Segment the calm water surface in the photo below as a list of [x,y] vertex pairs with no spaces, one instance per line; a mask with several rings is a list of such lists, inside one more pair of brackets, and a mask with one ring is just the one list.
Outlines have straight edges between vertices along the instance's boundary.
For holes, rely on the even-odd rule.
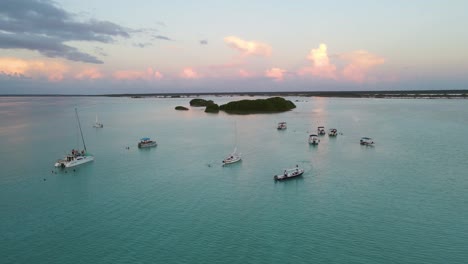
[[[176,105],[188,105],[189,98],[160,99],[156,98],[141,99],[84,97],[45,98],[0,98],[0,263],[468,263],[468,102],[464,100],[419,100],[294,98],[297,108],[287,113],[242,116],[204,113],[200,107],[184,112],[174,111]],[[93,163],[55,173],[54,162],[72,148],[81,148],[73,107],[78,108],[88,150],[97,158]],[[320,125],[337,128],[342,134],[335,138],[322,137],[318,147],[310,147],[307,142],[308,135]],[[272,176],[298,164],[306,170],[302,178],[275,183]],[[221,160],[237,145],[244,161],[227,167],[221,167]],[[139,138],[148,136],[159,142],[157,148],[141,150],[135,148]],[[361,136],[374,137],[376,147],[362,147],[358,143]],[[104,124],[104,129],[92,128],[96,113]],[[281,121],[288,121],[287,131],[276,131],[276,124]],[[238,98],[212,97],[218,104]]]

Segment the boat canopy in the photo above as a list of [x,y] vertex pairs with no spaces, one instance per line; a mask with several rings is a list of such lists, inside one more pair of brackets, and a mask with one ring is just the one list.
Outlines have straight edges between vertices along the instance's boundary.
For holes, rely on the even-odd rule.
[[318,129],[322,128],[323,130],[324,128],[324,126],[319,126]]
[[144,138],[141,138],[141,141],[148,141],[151,139],[147,137]]
[[363,137],[360,139],[365,140],[371,140],[371,138],[367,137]]
[[317,137],[317,135],[315,134],[311,134],[310,137]]

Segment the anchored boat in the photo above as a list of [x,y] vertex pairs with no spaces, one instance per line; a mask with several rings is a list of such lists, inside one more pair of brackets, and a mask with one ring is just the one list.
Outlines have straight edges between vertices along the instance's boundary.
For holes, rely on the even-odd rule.
[[98,117],[96,114],[96,120],[94,125],[92,126],[95,128],[103,128],[103,123],[102,123],[98,121]]
[[287,123],[285,122],[279,122],[277,128],[279,130],[283,130],[287,129]]
[[328,135],[334,137],[332,136],[337,136],[338,132],[337,133],[337,129],[332,128],[331,130],[330,128]]
[[320,135],[325,135],[326,133],[325,128],[323,126],[319,126],[317,129],[317,134]]
[[317,135],[316,134],[312,134],[310,135],[308,140],[309,144],[314,145],[318,145],[320,141]]
[[361,146],[362,145],[369,146],[374,144],[374,142],[372,138],[366,137],[362,137],[360,141]]
[[77,110],[75,107],[75,112],[77,121],[78,123],[81,136],[84,149],[80,151],[78,150],[72,149],[71,153],[66,155],[63,159],[57,161],[54,166],[58,168],[67,168],[77,166],[94,160],[94,156],[91,155],[87,153],[85,142],[82,131],[79,118],[78,115]]
[[237,147],[235,147],[233,152],[229,155],[222,161],[224,166],[225,165],[235,163],[240,161],[241,159],[241,153],[238,153],[237,151]]
[[280,181],[284,180],[301,176],[304,172],[304,169],[299,168],[296,164],[296,168],[292,169],[286,169],[283,174],[275,175],[274,178],[275,181]]
[[141,138],[139,143],[138,144],[138,148],[144,148],[153,147],[157,146],[157,142],[150,139],[151,138],[146,137],[145,138]]

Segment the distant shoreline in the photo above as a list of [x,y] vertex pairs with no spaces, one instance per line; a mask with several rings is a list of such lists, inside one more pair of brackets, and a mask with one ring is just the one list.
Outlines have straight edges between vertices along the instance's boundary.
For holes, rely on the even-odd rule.
[[0,97],[120,97],[143,98],[151,97],[164,98],[181,98],[188,97],[211,96],[292,96],[315,97],[348,98],[387,98],[416,99],[468,99],[468,90],[425,90],[399,91],[393,90],[391,91],[301,91],[265,92],[218,92],[186,93],[136,93],[132,94],[128,93],[124,94],[100,94],[96,95],[64,94],[14,94],[0,95]]

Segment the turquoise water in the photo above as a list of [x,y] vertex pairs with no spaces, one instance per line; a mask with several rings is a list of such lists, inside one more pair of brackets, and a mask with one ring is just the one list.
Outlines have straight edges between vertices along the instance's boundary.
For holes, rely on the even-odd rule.
[[[468,104],[466,100],[356,99],[311,98],[297,97],[296,110],[280,114],[250,115],[205,114],[201,108],[192,108],[186,112],[174,111],[176,105],[188,105],[189,98],[159,99],[106,98],[102,97],[0,98],[0,263],[468,263]],[[80,147],[73,107],[78,107],[88,150],[97,157],[93,163],[55,173],[54,162],[70,149]],[[335,138],[322,137],[319,146],[312,147],[307,144],[308,132],[315,132],[318,125],[337,128],[343,134]],[[306,170],[302,178],[275,183],[272,176],[298,164]],[[232,151],[236,143],[244,161],[227,167],[221,167],[221,160]],[[140,150],[136,148],[138,139],[145,136],[157,139],[157,148]],[[362,147],[358,143],[361,136],[374,137],[376,147]],[[104,129],[92,128],[96,113],[104,124]],[[276,131],[276,124],[281,121],[288,121],[287,131]],[[237,98],[213,97],[216,102],[223,103]]]

